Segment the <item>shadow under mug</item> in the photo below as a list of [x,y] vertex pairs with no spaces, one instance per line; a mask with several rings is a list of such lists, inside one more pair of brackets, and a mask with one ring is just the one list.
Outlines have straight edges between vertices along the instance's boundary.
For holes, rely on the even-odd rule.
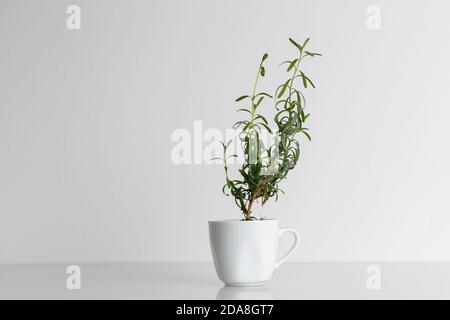
[[253,287],[248,286],[244,287],[228,286],[224,286],[217,291],[216,300],[274,300],[273,294],[269,288],[265,286],[251,286]]
[[[279,221],[274,219],[269,219],[265,220],[246,221],[236,220],[209,221],[209,233],[211,249],[215,267],[219,279],[229,286],[256,286],[265,284],[271,279],[275,269],[288,259],[298,245],[299,233],[294,229],[279,229]],[[294,235],[294,241],[292,247],[281,258],[277,260],[279,238],[286,233],[290,233]]]

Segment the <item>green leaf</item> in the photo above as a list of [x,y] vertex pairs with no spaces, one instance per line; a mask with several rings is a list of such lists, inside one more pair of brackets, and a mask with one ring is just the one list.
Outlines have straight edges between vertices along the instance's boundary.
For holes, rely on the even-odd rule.
[[305,85],[305,83],[306,81],[310,83],[313,88],[315,88],[315,86],[313,82],[302,72],[301,71],[302,80],[303,78],[303,83],[306,89],[307,85]]
[[278,95],[277,98],[278,98],[282,97],[285,92],[287,87],[290,80],[290,79],[286,81],[282,86],[281,90]]
[[245,109],[241,108],[243,109],[238,109],[237,112],[242,112],[240,111],[245,112],[252,114],[250,113],[252,112],[247,109]]
[[266,60],[268,58],[268,54],[266,53],[265,53],[262,58],[262,62]]
[[286,105],[288,101],[289,100],[286,100],[282,99],[284,100],[280,100],[276,102],[276,108],[278,111],[278,105],[282,103],[284,103]]
[[294,40],[291,38],[289,38],[289,41],[296,47],[300,50],[302,49],[300,45]]
[[263,78],[265,75],[265,69],[262,65],[260,68],[260,73]]
[[248,121],[240,121],[236,122],[233,126],[233,129],[236,129],[242,125],[244,125],[248,123]]
[[306,119],[306,117],[303,109],[301,107],[300,112],[302,121],[303,123]]
[[305,53],[306,55],[314,57],[315,56],[322,56],[322,54],[309,52],[307,51],[305,51]]
[[308,42],[309,42],[310,38],[307,38],[304,42],[302,46],[301,47],[303,50]]
[[303,128],[301,131],[307,138],[310,142],[311,141],[311,137],[310,134],[305,130],[308,130],[308,128]]
[[234,101],[237,102],[238,102],[246,98],[250,98],[250,96],[246,95],[244,95],[239,97]]
[[298,105],[298,109],[302,109],[302,103],[300,94],[297,90],[295,91],[297,99],[296,104]]
[[301,73],[302,79],[304,87],[307,88],[307,82],[305,74],[302,72]]
[[284,64],[288,64],[286,63],[290,64],[292,61],[288,60],[286,61],[285,61],[279,64],[279,66],[280,66]]
[[257,97],[261,95],[266,96],[270,98],[274,98],[269,94],[262,92],[263,93],[259,93],[254,97]]
[[260,123],[260,125],[264,126],[271,135],[272,133],[272,131],[269,126],[264,123]]
[[226,183],[222,188],[223,195],[224,193],[227,197],[228,196],[230,195],[226,193],[225,188],[229,187],[228,186],[228,183]]
[[240,174],[241,174],[245,181],[246,180],[248,179],[248,176],[243,169],[239,169]]
[[255,118],[255,120],[261,119],[265,124],[268,124],[268,122],[264,116],[258,114]]
[[288,72],[293,68],[298,60],[299,59],[294,59],[296,60],[293,60],[290,64],[287,69]]
[[262,101],[264,97],[265,96],[261,96],[255,105],[255,109],[259,106]]

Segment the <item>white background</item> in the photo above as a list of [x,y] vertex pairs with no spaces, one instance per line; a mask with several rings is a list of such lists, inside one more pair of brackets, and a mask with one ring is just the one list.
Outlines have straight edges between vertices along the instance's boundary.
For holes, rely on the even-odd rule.
[[[241,217],[231,198],[222,195],[223,171],[219,165],[174,165],[171,160],[171,133],[179,127],[192,131],[194,120],[202,120],[204,128],[227,129],[237,120],[235,98],[250,91],[260,57],[266,50],[270,54],[261,88],[271,91],[287,77],[277,65],[295,54],[287,37],[301,40],[309,36],[311,50],[323,53],[323,57],[305,62],[305,69],[318,87],[305,92],[311,116],[312,143],[303,142],[302,161],[281,187],[288,193],[257,212],[300,230],[303,240],[292,261],[421,260],[450,260],[450,222],[448,194],[450,187],[449,117],[450,45],[448,40],[450,3],[443,1],[203,1],[0,1],[0,263],[46,263],[210,261],[207,220]],[[66,7],[72,3],[82,7],[81,30],[69,31],[66,27]],[[381,8],[381,30],[368,30],[366,8],[374,4]]]

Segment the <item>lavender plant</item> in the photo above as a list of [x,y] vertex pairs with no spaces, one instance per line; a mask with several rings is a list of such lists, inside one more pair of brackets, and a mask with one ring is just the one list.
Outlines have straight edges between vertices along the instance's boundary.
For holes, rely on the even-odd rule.
[[[276,88],[274,96],[264,92],[257,92],[258,81],[267,74],[263,63],[269,58],[266,52],[260,61],[251,93],[237,98],[235,102],[246,103],[244,107],[237,110],[246,114],[246,118],[235,123],[233,128],[239,131],[240,142],[243,149],[244,160],[239,172],[241,178],[231,179],[229,172],[229,159],[238,156],[226,154],[232,141],[222,142],[223,148],[223,160],[226,182],[222,189],[223,193],[234,198],[236,204],[242,212],[244,220],[257,220],[252,214],[255,202],[260,202],[263,206],[272,196],[277,200],[280,193],[285,192],[278,187],[280,183],[296,165],[299,159],[300,151],[300,144],[297,139],[299,134],[304,135],[305,139],[312,140],[309,131],[305,124],[311,114],[305,112],[306,104],[305,98],[300,89],[301,85],[305,90],[308,86],[315,88],[314,82],[301,70],[301,63],[308,57],[320,56],[320,54],[305,50],[310,38],[304,41],[302,46],[289,37],[290,43],[296,48],[296,55],[290,60],[285,61],[280,65],[287,65],[288,78]],[[263,102],[268,105],[269,101],[275,110],[275,114],[273,119],[274,131],[270,126],[268,121],[260,112]],[[270,146],[266,147],[261,139],[263,132],[274,135],[274,141]]]

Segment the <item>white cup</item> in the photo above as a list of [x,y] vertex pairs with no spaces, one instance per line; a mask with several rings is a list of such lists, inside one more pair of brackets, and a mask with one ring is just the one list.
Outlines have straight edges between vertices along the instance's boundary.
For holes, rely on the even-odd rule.
[[[209,233],[211,249],[216,271],[219,279],[229,286],[253,286],[262,285],[269,281],[272,277],[274,270],[287,260],[298,244],[299,234],[295,229],[279,229],[278,225],[280,221],[273,219],[248,221],[235,220],[209,221]],[[276,260],[278,248],[279,238],[285,233],[292,233],[294,236],[294,241],[292,247],[278,260]]]

